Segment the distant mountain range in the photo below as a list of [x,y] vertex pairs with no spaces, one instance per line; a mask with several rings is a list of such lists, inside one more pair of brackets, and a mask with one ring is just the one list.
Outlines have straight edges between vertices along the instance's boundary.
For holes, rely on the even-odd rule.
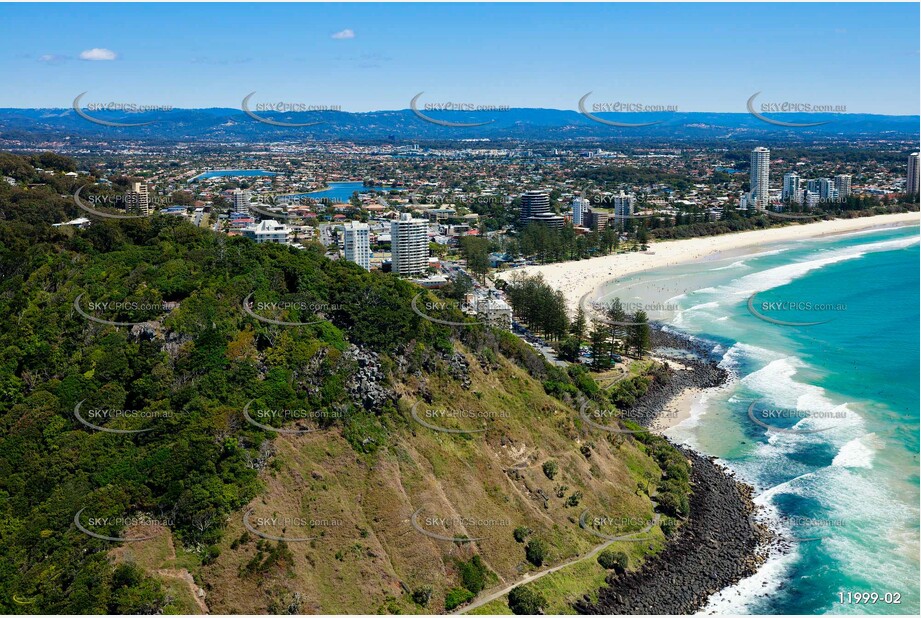
[[[495,141],[510,140],[571,140],[638,139],[706,140],[721,139],[748,140],[805,140],[844,138],[917,138],[919,134],[919,116],[893,116],[866,114],[833,114],[793,113],[765,115],[785,123],[824,124],[805,127],[776,126],[747,113],[676,112],[638,113],[596,113],[594,117],[608,122],[637,124],[659,122],[648,126],[636,127],[610,126],[572,110],[517,108],[493,112],[418,112],[440,122],[480,124],[476,126],[447,126],[424,120],[413,110],[381,111],[357,113],[347,112],[257,113],[269,122],[260,122],[241,110],[229,108],[185,109],[144,113],[80,111],[104,123],[151,123],[129,127],[98,124],[78,115],[74,109],[26,109],[4,108],[0,110],[0,148],[3,140],[84,139],[142,140],[240,142],[299,140],[322,140],[387,141],[488,139]],[[289,127],[270,123],[319,123],[311,126]]]

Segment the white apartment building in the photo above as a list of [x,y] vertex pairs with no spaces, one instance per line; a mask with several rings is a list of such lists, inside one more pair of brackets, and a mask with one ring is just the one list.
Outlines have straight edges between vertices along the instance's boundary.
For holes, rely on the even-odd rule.
[[391,222],[391,247],[392,273],[400,275],[410,275],[424,273],[428,266],[428,222],[424,219],[413,219],[409,213],[402,213],[399,219]]
[[250,214],[249,207],[250,197],[251,193],[247,190],[235,189],[232,195],[232,212],[237,213]]
[[244,228],[242,231],[243,236],[252,240],[259,244],[268,243],[286,244],[290,230],[287,226],[271,219],[266,219],[257,224]]
[[852,176],[849,174],[839,174],[834,177],[834,182],[837,192],[839,200],[846,200],[851,194],[851,188]]
[[622,192],[618,195],[614,195],[612,199],[615,217],[622,219],[631,216],[634,212],[634,206],[635,196],[632,194],[626,194]]
[[751,151],[750,168],[750,198],[748,202],[750,206],[754,206],[755,210],[765,210],[769,203],[769,176],[770,154],[769,149],[762,147],[757,147]]
[[345,259],[357,264],[366,270],[370,270],[370,229],[367,224],[353,221],[343,225],[343,246]]

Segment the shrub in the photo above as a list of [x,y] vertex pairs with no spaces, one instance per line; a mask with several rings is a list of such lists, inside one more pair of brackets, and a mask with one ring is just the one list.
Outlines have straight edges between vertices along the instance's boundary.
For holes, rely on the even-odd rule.
[[432,587],[428,586],[420,587],[413,590],[411,594],[412,601],[423,607],[427,607],[433,593]]
[[598,563],[604,568],[608,570],[614,570],[619,574],[620,574],[626,571],[629,562],[628,557],[624,552],[616,552],[607,548],[599,554],[597,558]]
[[526,539],[533,531],[529,528],[524,526],[520,526],[515,528],[513,535],[514,539],[519,543],[523,543]]
[[541,614],[547,605],[547,601],[540,592],[528,587],[518,586],[510,591],[508,597],[508,605],[512,612],[517,615],[534,615]]
[[464,588],[453,588],[446,593],[444,602],[446,611],[450,611],[462,604],[467,602],[475,596],[472,592]]
[[489,574],[489,570],[483,562],[480,555],[476,554],[469,561],[460,563],[460,573],[462,585],[474,595],[480,592],[485,586]]
[[542,540],[536,539],[532,539],[527,544],[525,548],[526,560],[535,566],[541,566],[546,558],[547,548],[546,544]]
[[553,480],[558,472],[558,465],[554,460],[549,460],[543,464],[542,468],[544,473],[548,479]]

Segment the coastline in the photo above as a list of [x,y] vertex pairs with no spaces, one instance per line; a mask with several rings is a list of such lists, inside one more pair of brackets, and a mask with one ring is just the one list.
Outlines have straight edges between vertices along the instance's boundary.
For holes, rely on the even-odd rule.
[[[759,509],[754,502],[754,488],[736,479],[734,473],[711,457],[684,446],[671,443],[691,464],[692,493],[689,499],[690,512],[687,520],[662,552],[647,560],[638,570],[609,577],[593,603],[587,595],[574,606],[581,614],[692,614],[701,610],[713,595],[755,574],[777,547],[776,538],[766,525],[755,523]],[[668,365],[667,378],[650,386],[634,405],[624,411],[624,417],[658,433],[689,418],[693,406],[708,390],[725,385],[732,378],[727,371],[719,367],[707,344],[691,337],[663,329],[661,325],[654,325],[651,336],[655,359]],[[663,355],[662,349],[681,350],[682,355]]]
[[921,219],[918,211],[848,219],[840,219],[687,239],[657,242],[650,245],[648,251],[615,254],[582,260],[519,268],[499,274],[499,278],[507,279],[517,273],[532,275],[541,274],[550,287],[562,291],[569,309],[573,314],[580,304],[590,313],[590,301],[600,287],[618,278],[639,273],[643,271],[668,267],[713,257],[725,252],[755,249],[767,244],[825,237],[867,230],[917,225]]

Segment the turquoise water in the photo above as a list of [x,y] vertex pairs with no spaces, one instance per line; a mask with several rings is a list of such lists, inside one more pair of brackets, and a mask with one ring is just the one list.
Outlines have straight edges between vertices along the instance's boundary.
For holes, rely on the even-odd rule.
[[[770,524],[788,541],[789,550],[772,556],[758,574],[712,598],[705,612],[788,614],[839,613],[917,614],[919,609],[919,250],[917,226],[764,246],[751,256],[731,255],[612,282],[604,293],[650,307],[650,316],[708,341],[735,378],[724,387],[709,392],[694,408],[691,418],[667,432],[670,437],[719,458],[753,486]],[[839,593],[877,593],[881,600],[874,604],[840,603]],[[824,322],[808,326],[779,324],[756,317],[747,306],[752,294],[755,312],[782,322]],[[755,419],[784,431],[769,431],[748,416],[754,401]],[[900,604],[882,602],[886,594],[899,595]],[[759,416],[763,410],[783,411],[785,415]],[[785,300],[797,307],[771,305]]]
[[377,187],[368,187],[360,182],[330,182],[328,188],[323,190],[289,196],[294,198],[305,197],[309,197],[315,199],[328,199],[337,202],[348,202],[354,192],[364,193],[373,190],[378,192],[400,190],[400,189]]
[[274,176],[278,175],[278,173],[261,170],[213,170],[197,175],[188,181],[191,182],[198,180],[219,177],[253,177]]

